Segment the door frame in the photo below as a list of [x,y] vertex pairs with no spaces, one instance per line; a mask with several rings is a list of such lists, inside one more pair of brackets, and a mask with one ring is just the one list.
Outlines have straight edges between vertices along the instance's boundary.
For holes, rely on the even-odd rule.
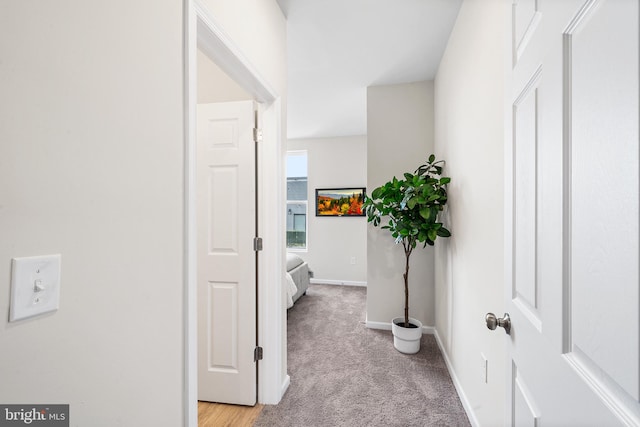
[[[284,144],[282,101],[279,93],[264,79],[259,71],[248,59],[200,0],[184,0],[184,172],[184,274],[183,278],[184,296],[184,384],[183,391],[184,425],[197,427],[197,291],[196,156],[197,52],[198,48],[208,56],[225,72],[261,104],[262,116],[263,140],[258,146],[257,162],[258,194],[258,227],[265,242],[264,250],[258,253],[259,263],[257,272],[258,290],[257,296],[258,344],[266,350],[258,370],[258,403],[277,404],[288,387],[289,377],[286,373],[286,315],[281,284],[284,278],[284,239],[281,232],[284,228],[282,212],[284,188],[283,168]],[[263,185],[274,181],[281,185]]]

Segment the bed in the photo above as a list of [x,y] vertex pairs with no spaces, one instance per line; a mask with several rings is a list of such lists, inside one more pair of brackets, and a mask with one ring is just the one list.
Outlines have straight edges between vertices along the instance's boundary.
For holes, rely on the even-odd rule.
[[286,274],[287,308],[290,308],[300,297],[306,293],[312,274],[307,263],[297,255],[293,253],[287,253]]

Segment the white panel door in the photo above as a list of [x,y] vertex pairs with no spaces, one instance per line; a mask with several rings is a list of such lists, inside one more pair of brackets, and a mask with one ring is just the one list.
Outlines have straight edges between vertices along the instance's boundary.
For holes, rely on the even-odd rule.
[[197,127],[198,137],[197,165],[198,299],[198,400],[247,405],[256,404],[257,366],[253,356],[256,343],[256,257],[253,247],[253,239],[256,235],[255,180],[255,145],[253,141],[253,131],[255,120],[255,104],[251,101],[198,105]]
[[506,306],[511,318],[511,332],[508,338],[508,426],[640,426],[640,387],[639,166],[639,2],[635,0],[514,0],[511,21],[513,47],[510,60],[512,74],[507,125],[506,164],[507,189],[506,240]]

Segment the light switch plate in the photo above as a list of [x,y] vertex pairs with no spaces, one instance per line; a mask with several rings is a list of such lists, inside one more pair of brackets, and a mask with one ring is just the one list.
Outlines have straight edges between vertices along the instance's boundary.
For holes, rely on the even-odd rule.
[[12,262],[10,321],[16,321],[59,309],[60,274],[61,268],[61,254],[54,255],[14,258]]

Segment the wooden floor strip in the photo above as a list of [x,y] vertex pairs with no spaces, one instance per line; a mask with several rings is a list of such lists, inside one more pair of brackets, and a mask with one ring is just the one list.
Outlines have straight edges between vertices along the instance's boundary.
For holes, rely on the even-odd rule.
[[257,404],[253,407],[205,402],[198,401],[198,427],[250,427],[252,426],[262,410],[263,405]]

